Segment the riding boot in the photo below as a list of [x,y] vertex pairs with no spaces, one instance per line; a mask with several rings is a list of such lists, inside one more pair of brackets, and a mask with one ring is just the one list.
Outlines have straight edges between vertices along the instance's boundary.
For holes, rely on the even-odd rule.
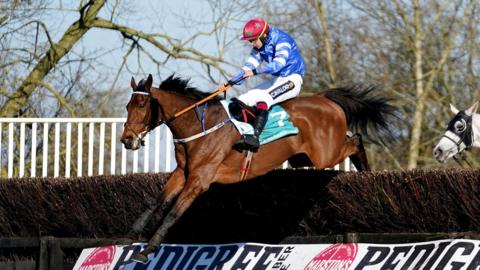
[[257,152],[260,146],[259,137],[264,128],[268,118],[268,111],[259,109],[256,114],[253,125],[254,130],[254,134],[252,135],[244,135],[234,146],[235,149],[239,149],[239,148],[247,150],[254,152]]

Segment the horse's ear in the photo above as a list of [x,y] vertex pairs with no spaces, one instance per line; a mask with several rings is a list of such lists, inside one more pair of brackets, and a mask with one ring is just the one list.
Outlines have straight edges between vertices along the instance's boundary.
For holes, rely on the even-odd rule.
[[477,112],[478,106],[479,105],[478,102],[479,101],[475,102],[467,111],[466,109],[466,114],[468,115],[472,115]]
[[454,115],[455,115],[459,113],[459,111],[454,105],[450,104],[450,108]]
[[135,91],[137,87],[134,77],[132,76],[130,85],[131,85],[133,91]]
[[150,73],[145,84],[145,89],[148,91],[150,91],[151,87],[152,87],[153,79],[152,75]]

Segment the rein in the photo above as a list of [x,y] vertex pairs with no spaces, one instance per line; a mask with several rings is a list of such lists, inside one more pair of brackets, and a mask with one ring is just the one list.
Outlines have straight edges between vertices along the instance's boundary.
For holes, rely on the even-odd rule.
[[[140,142],[142,146],[144,146],[144,142],[143,138],[146,136],[141,136],[142,134],[141,132],[140,135],[135,132],[130,126],[128,123],[127,121],[124,125],[124,127],[131,131]],[[144,134],[148,133],[150,129],[150,127],[147,127],[147,130],[144,132],[143,133]],[[133,123],[136,124],[145,124],[142,122],[140,123]]]
[[[163,124],[167,125],[174,120],[185,113],[195,108],[199,109],[198,106],[214,98],[222,93],[226,93],[226,91],[234,85],[239,83],[245,79],[243,77],[234,81],[229,81],[221,86],[218,90],[208,96],[197,102],[176,113],[171,117],[167,119],[163,119],[157,122],[155,126],[159,126]],[[186,138],[172,140],[176,143],[185,143],[196,139],[204,136],[225,126],[231,120],[229,118],[209,129],[205,131],[203,118],[205,111],[202,114],[202,132]],[[129,127],[128,122],[124,124],[129,130],[133,132],[136,137],[140,140],[143,146],[143,136],[139,135],[133,131],[133,129]],[[148,96],[152,98],[151,92],[135,91],[131,94],[139,94]],[[151,129],[149,124],[144,134],[147,134]],[[146,124],[143,122],[141,123],[132,123],[135,124]]]
[[167,124],[171,122],[183,114],[214,98],[222,93],[223,93],[234,85],[239,83],[245,79],[243,77],[239,79],[234,81],[229,81],[221,86],[219,89],[208,96],[197,102],[174,114],[173,116],[168,119],[162,120],[158,123],[158,125],[165,124]]

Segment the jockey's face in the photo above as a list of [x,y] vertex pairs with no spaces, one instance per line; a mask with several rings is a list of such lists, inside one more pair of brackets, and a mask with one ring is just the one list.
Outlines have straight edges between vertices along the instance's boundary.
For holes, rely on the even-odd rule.
[[263,43],[260,38],[258,38],[254,40],[249,40],[249,43],[253,46],[258,49],[262,48],[263,44]]

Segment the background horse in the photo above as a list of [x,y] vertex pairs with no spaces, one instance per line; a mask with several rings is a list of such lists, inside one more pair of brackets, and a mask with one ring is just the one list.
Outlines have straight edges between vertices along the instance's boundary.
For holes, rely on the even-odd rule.
[[435,147],[433,152],[437,161],[444,163],[450,158],[472,147],[480,147],[480,115],[476,113],[478,106],[478,102],[475,102],[470,108],[464,111],[460,111],[454,106],[450,104],[450,109],[456,115],[450,121],[445,132]]
[[[393,137],[387,126],[388,118],[394,115],[395,108],[388,104],[389,99],[372,95],[373,88],[352,87],[332,89],[321,94],[307,97],[298,97],[281,104],[290,115],[290,119],[300,131],[297,135],[289,136],[261,146],[258,152],[254,154],[249,179],[266,173],[279,166],[288,159],[293,166],[303,166],[312,165],[319,169],[332,167],[349,156],[358,170],[368,170],[369,168],[361,137],[357,133],[353,136],[346,136],[348,127],[358,128],[364,132],[371,128],[376,135]],[[175,143],[175,155],[177,166],[170,176],[156,205],[146,211],[133,225],[132,234],[139,234],[156,211],[156,220],[163,220],[143,251],[132,256],[133,260],[145,263],[148,259],[148,254],[155,251],[170,228],[191,205],[198,196],[207,190],[212,183],[230,184],[240,182],[240,171],[244,155],[232,149],[232,145],[241,138],[233,124],[228,123],[222,128],[218,129],[207,135],[186,143]],[[132,77],[131,84],[133,91],[130,101],[127,106],[128,114],[127,120],[121,140],[127,149],[140,149],[144,135],[160,124],[167,124],[175,138],[185,138],[202,132],[202,121],[206,130],[228,120],[227,114],[217,99],[210,102],[203,120],[194,109],[176,118],[176,113],[208,95],[188,86],[187,81],[171,76],[161,83],[159,88],[152,87],[152,78],[150,74],[147,79],[140,81],[138,85]],[[162,214],[168,209],[165,218]]]

